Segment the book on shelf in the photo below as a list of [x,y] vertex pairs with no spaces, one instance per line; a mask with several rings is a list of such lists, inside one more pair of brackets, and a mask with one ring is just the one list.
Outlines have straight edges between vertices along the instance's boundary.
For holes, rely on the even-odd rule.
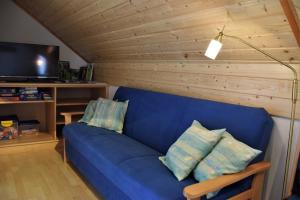
[[39,94],[21,94],[19,95],[20,99],[20,100],[25,101],[37,100],[41,100],[41,95]]
[[14,96],[10,97],[0,97],[0,101],[20,101],[20,100],[19,96]]
[[0,92],[0,97],[12,97],[19,96],[17,94],[11,93],[3,93],[1,94]]
[[38,94],[39,92],[37,88],[35,87],[31,87],[27,88],[20,88],[19,90],[19,94]]

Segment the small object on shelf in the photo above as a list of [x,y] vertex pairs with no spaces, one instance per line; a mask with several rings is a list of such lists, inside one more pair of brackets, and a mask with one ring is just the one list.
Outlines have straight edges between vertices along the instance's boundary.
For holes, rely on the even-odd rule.
[[24,120],[19,122],[19,131],[20,135],[27,134],[38,134],[39,132],[40,122],[37,120]]
[[19,101],[19,96],[17,92],[16,88],[0,88],[0,101]]
[[79,75],[79,79],[80,81],[89,82],[93,80],[93,68],[94,68],[92,63],[90,63],[86,66],[82,67],[80,67]]
[[37,88],[35,87],[26,87],[24,88],[20,88],[19,91],[19,97],[21,101],[31,101],[40,100],[42,99],[40,94]]
[[71,80],[70,67],[70,62],[68,61],[59,61],[58,65],[59,67],[59,80],[64,81],[69,81]]
[[94,67],[92,63],[90,63],[87,65],[87,69],[86,78],[85,80],[89,82],[92,81],[93,77],[93,71]]
[[0,117],[0,140],[9,140],[17,138],[18,134],[18,118],[16,115],[12,115],[10,116],[4,116]]

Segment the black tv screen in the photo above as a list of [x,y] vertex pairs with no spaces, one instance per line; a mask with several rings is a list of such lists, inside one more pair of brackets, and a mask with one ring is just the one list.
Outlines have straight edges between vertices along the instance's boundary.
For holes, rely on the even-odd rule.
[[0,78],[54,78],[58,78],[58,70],[59,50],[59,46],[30,44],[16,43],[0,42]]

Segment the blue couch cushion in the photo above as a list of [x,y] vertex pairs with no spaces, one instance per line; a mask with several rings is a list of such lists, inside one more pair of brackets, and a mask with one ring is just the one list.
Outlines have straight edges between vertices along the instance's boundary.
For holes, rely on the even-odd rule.
[[263,152],[256,161],[263,158],[270,136],[273,124],[272,119],[263,108],[256,108],[230,104],[206,100],[197,99],[137,89],[120,87],[113,98],[122,101],[130,100],[126,115],[123,133],[147,145],[164,154],[166,153],[168,149],[176,140],[189,126],[193,120],[197,120],[205,127],[211,130],[214,129],[226,128],[235,138],[250,146]]
[[[91,165],[102,174],[121,191],[132,200],[176,200],[185,199],[183,195],[183,188],[188,185],[196,183],[195,179],[191,176],[184,180],[179,182],[172,174],[158,159],[160,153],[130,138],[125,135],[121,135],[109,130],[88,126],[83,123],[74,123],[64,127],[64,136],[68,144],[72,146],[79,153],[74,157],[81,157],[88,162],[83,165]],[[218,200],[225,199],[244,190],[251,183],[246,181],[238,187],[234,186],[223,189],[218,196],[214,199]]]
[[124,135],[109,130],[96,127],[89,126],[83,123],[73,123],[64,127],[63,131],[64,137],[68,142],[96,166],[101,165],[100,168],[102,173],[107,172],[108,176],[114,173],[113,167],[116,167],[120,163],[129,159],[146,156],[158,156],[160,155],[157,151],[150,148],[145,145],[134,140]]
[[[186,179],[182,181],[178,181],[167,168],[163,166],[161,162],[154,156],[150,156],[148,157],[140,157],[122,162],[119,167],[121,171],[120,182],[119,181],[120,187],[132,200],[141,200],[139,199],[148,200],[185,200],[183,195],[183,191],[184,187],[193,184],[197,182],[191,176]],[[226,188],[221,191],[217,197],[210,199],[213,200],[222,200],[227,199],[232,196],[244,191],[250,186],[250,180],[246,180]],[[206,197],[201,198],[206,200]]]

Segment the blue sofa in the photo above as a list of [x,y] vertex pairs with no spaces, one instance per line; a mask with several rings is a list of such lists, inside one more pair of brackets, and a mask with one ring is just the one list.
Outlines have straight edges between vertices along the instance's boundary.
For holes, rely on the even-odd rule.
[[[215,129],[226,128],[237,139],[259,150],[266,151],[273,124],[272,119],[264,109],[229,104],[148,91],[123,87],[119,87],[113,99],[120,101],[129,100],[129,106],[125,118],[123,134],[119,134],[105,129],[88,126],[83,123],[73,123],[66,126],[63,131],[67,158],[99,193],[107,200],[169,200],[194,199],[192,192],[198,186],[196,180],[191,176],[180,182],[173,175],[158,159],[159,155],[164,155],[170,146],[191,124],[193,120],[197,120],[209,129]],[[250,189],[252,178],[248,173],[248,178],[244,179],[224,188],[213,200],[223,200],[244,192]],[[252,162],[255,163],[262,161],[264,157],[264,152]],[[190,186],[192,196],[188,196]],[[187,194],[182,194],[185,187]],[[255,173],[263,171],[258,169]],[[206,199],[205,195],[201,198]]]

